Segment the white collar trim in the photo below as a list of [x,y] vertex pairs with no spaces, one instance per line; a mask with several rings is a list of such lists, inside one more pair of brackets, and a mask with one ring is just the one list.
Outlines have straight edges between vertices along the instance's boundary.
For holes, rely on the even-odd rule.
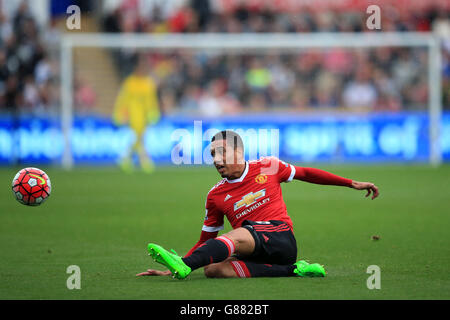
[[229,183],[235,183],[242,182],[246,176],[248,172],[249,166],[247,160],[245,163],[245,167],[246,166],[244,171],[240,178],[234,179],[235,180],[230,180],[226,178],[226,181]]

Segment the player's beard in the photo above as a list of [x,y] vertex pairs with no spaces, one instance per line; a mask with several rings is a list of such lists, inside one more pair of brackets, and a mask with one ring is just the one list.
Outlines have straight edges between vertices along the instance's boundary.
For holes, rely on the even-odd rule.
[[227,178],[228,176],[228,171],[229,171],[227,167],[224,165],[218,165],[217,164],[216,169],[221,176],[223,178]]

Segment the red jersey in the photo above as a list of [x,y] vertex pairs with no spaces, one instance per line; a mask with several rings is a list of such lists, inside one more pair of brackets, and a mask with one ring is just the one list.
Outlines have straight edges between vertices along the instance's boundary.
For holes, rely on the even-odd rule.
[[286,206],[283,200],[280,184],[282,182],[289,182],[294,179],[316,184],[352,187],[352,180],[341,177],[319,169],[294,166],[286,163],[274,157],[269,157],[254,161],[246,162],[245,170],[240,178],[233,180],[223,179],[209,191],[206,202],[206,215],[200,239],[194,247],[188,252],[187,256],[209,239],[216,237],[218,231],[224,229],[224,215],[229,220],[233,228],[241,227],[243,221],[248,220],[258,221],[279,220],[286,222],[292,228],[292,222],[287,213]]
[[280,183],[292,181],[296,171],[295,167],[274,157],[268,157],[246,162],[244,172],[240,178],[233,180],[223,179],[214,186],[208,193],[206,203],[206,214],[202,231],[213,232],[224,229],[224,217],[225,215],[234,229],[239,228],[244,220],[261,221],[278,220],[286,222],[291,228],[293,227],[291,219],[288,215],[286,207],[282,195]]

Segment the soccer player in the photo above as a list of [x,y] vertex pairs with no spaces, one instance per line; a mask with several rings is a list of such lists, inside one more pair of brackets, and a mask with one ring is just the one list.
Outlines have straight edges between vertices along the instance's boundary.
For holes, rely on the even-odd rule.
[[137,153],[139,157],[140,165],[144,172],[151,173],[154,169],[154,164],[151,158],[147,155],[143,141],[145,130],[148,124],[156,123],[160,117],[160,113],[157,96],[157,90],[155,82],[148,74],[148,67],[144,57],[140,56],[136,67],[133,73],[127,77],[122,85],[115,104],[113,116],[114,122],[118,125],[129,124],[130,128],[134,131],[136,138],[134,145],[130,148],[120,162],[120,166],[124,171],[129,172],[133,171],[133,166],[132,157],[133,153]]
[[[315,184],[344,186],[359,190],[367,190],[366,198],[372,194],[372,200],[379,195],[378,189],[373,183],[350,180],[319,169],[295,166],[284,162],[274,157],[269,157],[254,161],[244,161],[244,145],[239,135],[232,131],[223,131],[216,134],[211,141],[211,154],[216,168],[222,178],[208,193],[206,201],[206,213],[200,239],[184,258],[179,256],[173,251],[169,252],[157,244],[149,243],[148,248],[149,254],[158,262],[167,267],[167,272],[149,269],[137,276],[156,275],[171,275],[179,279],[186,278],[193,270],[203,267],[206,277],[276,277],[289,276],[312,277],[316,276],[323,277],[326,273],[324,267],[317,263],[309,263],[303,260],[297,261],[297,246],[293,231],[293,224],[288,214],[283,200],[280,183],[300,180]],[[218,232],[224,228],[224,216],[226,216],[234,230],[218,237]]]

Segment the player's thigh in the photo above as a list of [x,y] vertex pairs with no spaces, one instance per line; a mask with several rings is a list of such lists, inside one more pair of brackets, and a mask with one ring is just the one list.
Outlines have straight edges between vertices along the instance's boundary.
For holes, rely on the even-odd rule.
[[228,278],[237,277],[237,275],[232,266],[230,262],[237,259],[233,257],[230,257],[225,260],[221,262],[208,265],[204,267],[204,272],[206,277],[211,278]]
[[253,253],[255,249],[255,241],[250,231],[245,228],[241,227],[233,230],[223,235],[232,240],[235,246],[235,253],[242,255],[249,255]]

